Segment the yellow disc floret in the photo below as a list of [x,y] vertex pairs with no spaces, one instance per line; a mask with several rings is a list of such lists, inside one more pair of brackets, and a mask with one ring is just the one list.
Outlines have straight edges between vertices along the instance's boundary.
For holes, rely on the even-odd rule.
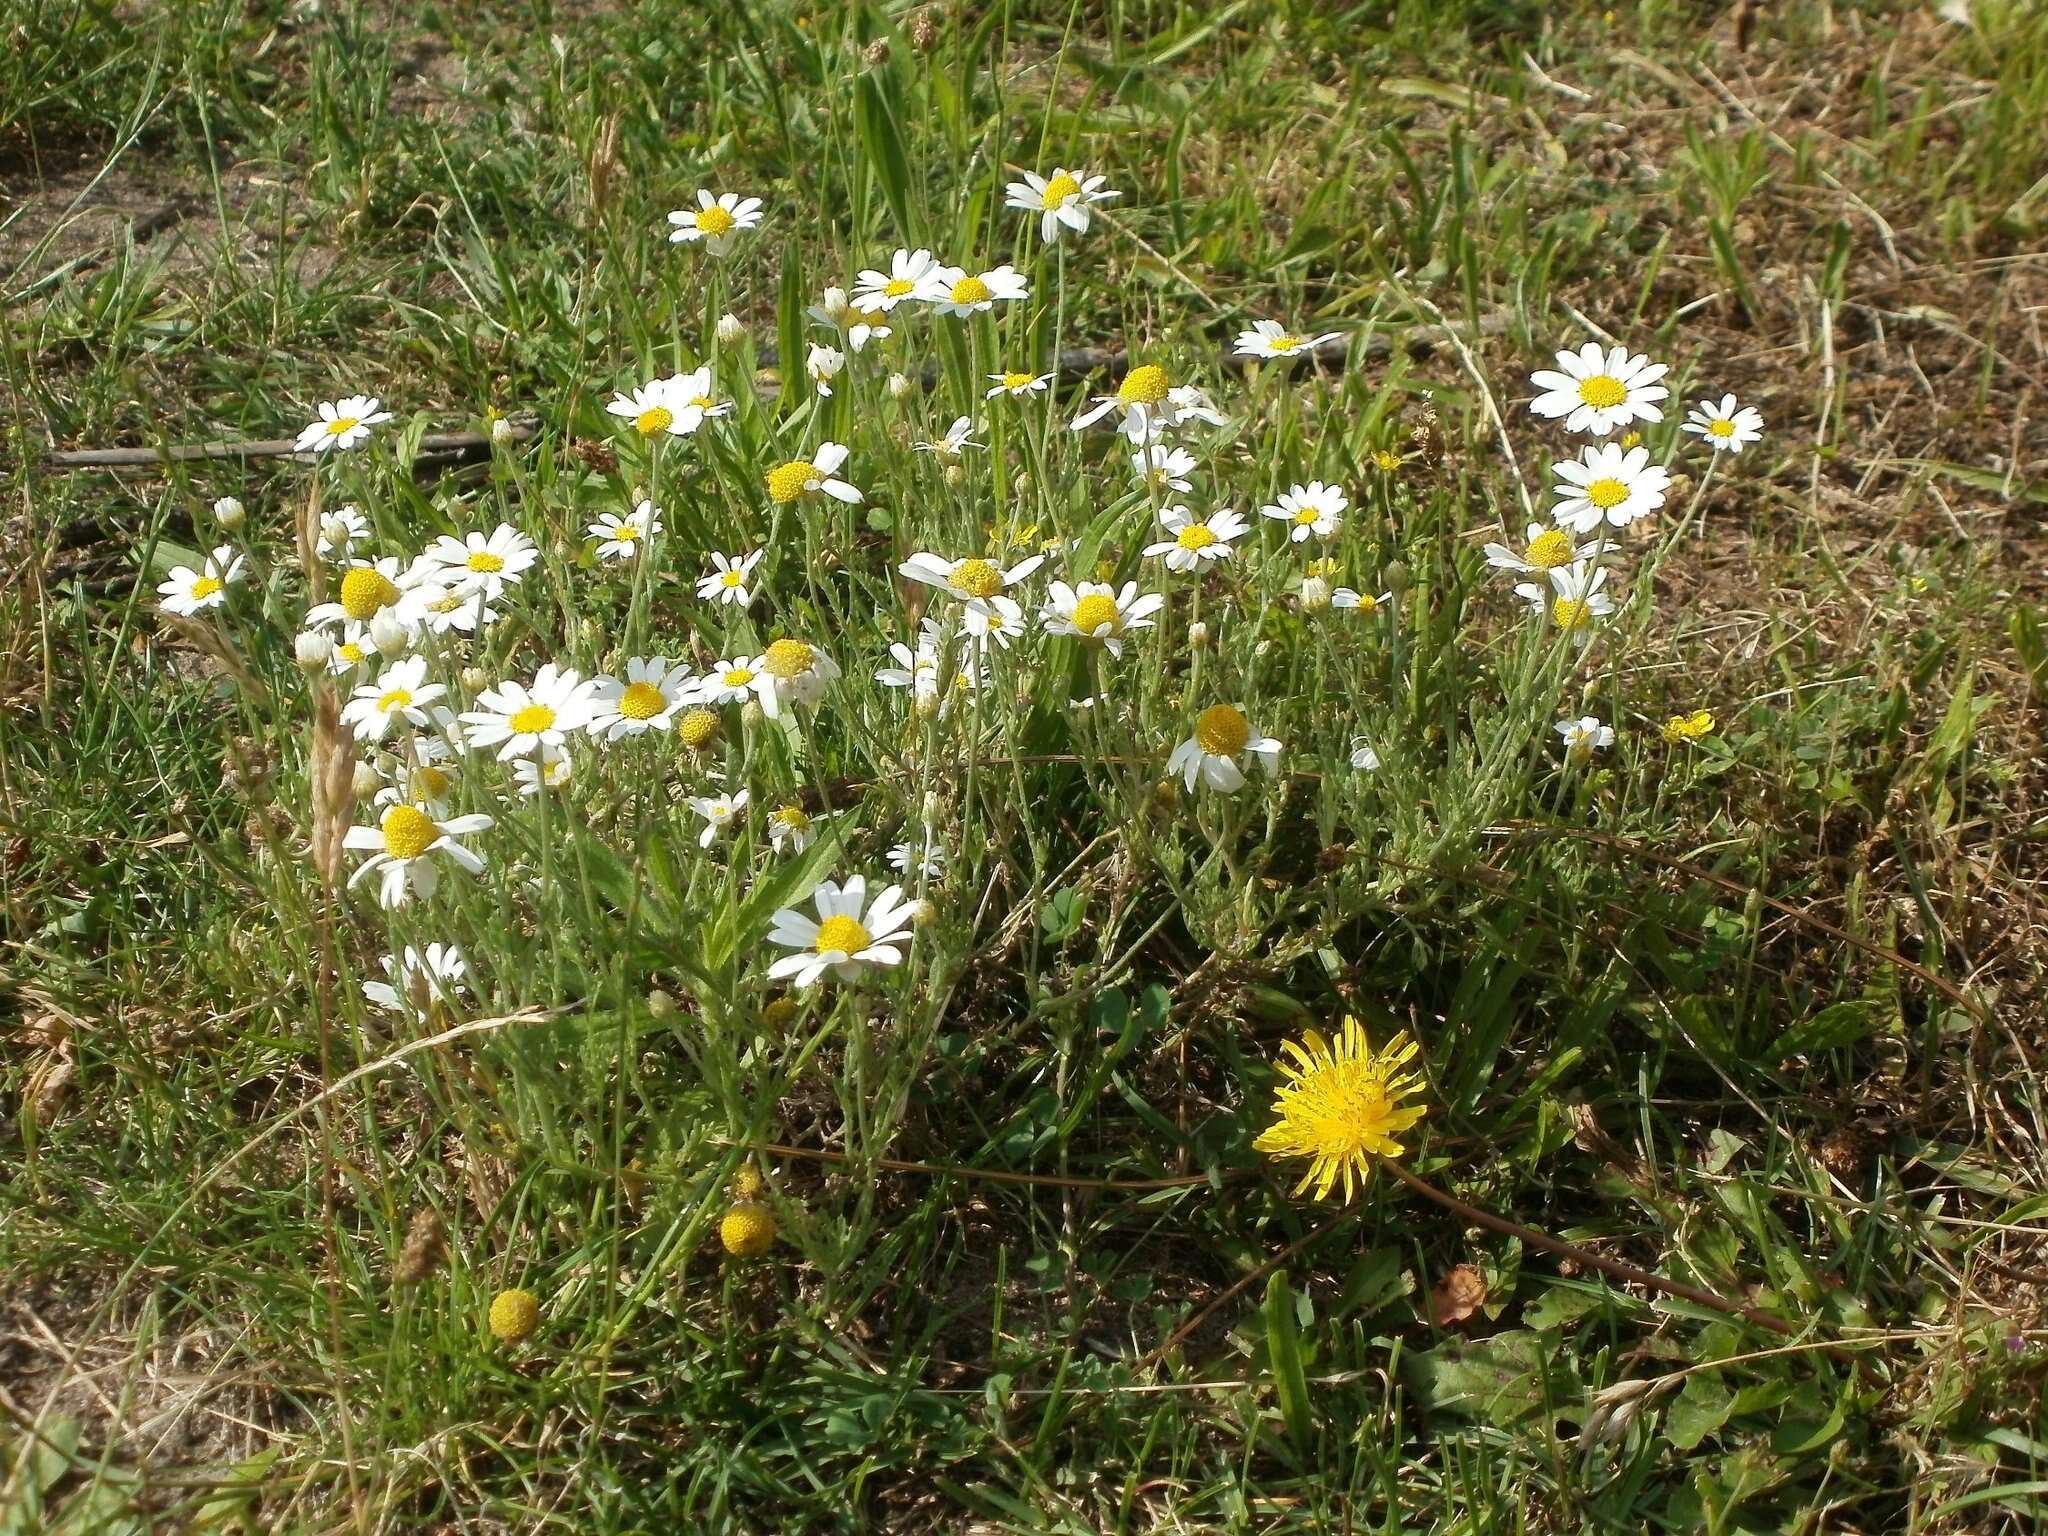
[[1002,378],[1002,385],[1006,390],[1015,391],[1035,382],[1036,375],[1026,372],[1005,372]]
[[819,472],[813,463],[799,460],[784,463],[769,471],[766,477],[767,490],[775,502],[785,504],[793,502],[803,495],[813,481],[819,478]]
[[677,727],[679,736],[685,746],[694,751],[701,751],[713,744],[720,734],[720,720],[712,710],[694,707],[683,716]]
[[790,681],[806,673],[816,664],[815,648],[803,641],[784,637],[771,643],[764,654],[763,667],[771,675],[783,681]]
[[696,213],[696,227],[705,234],[715,236],[726,234],[734,229],[736,222],[732,213],[722,206],[715,205],[698,209]]
[[1586,378],[1580,382],[1578,392],[1582,403],[1591,407],[1605,409],[1619,406],[1627,400],[1627,389],[1617,378],[1603,373]]
[[540,1319],[539,1301],[531,1292],[521,1289],[508,1289],[498,1293],[491,1303],[488,1313],[488,1327],[497,1338],[508,1343],[522,1342],[537,1330]]
[[1627,500],[1629,493],[1629,487],[1620,480],[1610,477],[1604,477],[1593,481],[1586,488],[1587,499],[1596,507],[1604,511],[1611,509]]
[[1567,630],[1585,626],[1590,620],[1590,611],[1587,603],[1580,600],[1560,597],[1553,602],[1552,611],[1553,620],[1558,628]]
[[1205,524],[1194,524],[1180,530],[1176,536],[1176,542],[1180,548],[1191,551],[1197,551],[1215,545],[1218,541],[1217,535]]
[[743,1200],[734,1204],[720,1222],[720,1240],[727,1252],[742,1259],[758,1257],[769,1251],[777,1237],[777,1226],[773,1213],[766,1205],[754,1200]]
[[667,701],[660,689],[644,681],[636,681],[626,686],[619,701],[619,713],[625,718],[635,720],[649,720],[660,714],[667,705]]
[[394,860],[410,860],[423,856],[441,834],[435,824],[425,813],[410,805],[394,804],[386,809],[380,823],[385,851]]
[[1105,594],[1094,593],[1079,597],[1073,608],[1072,623],[1084,637],[1097,638],[1097,633],[1106,626],[1108,635],[1119,635],[1122,625],[1122,616],[1115,599]]
[[989,561],[971,557],[955,565],[950,576],[951,585],[972,598],[987,599],[1002,591],[1004,586],[1003,574]]
[[1573,541],[1569,534],[1559,529],[1552,529],[1539,534],[1525,549],[1524,562],[1533,569],[1546,570],[1561,568],[1571,563],[1575,552]]
[[1170,387],[1168,378],[1163,369],[1155,365],[1141,365],[1127,374],[1118,391],[1118,399],[1126,404],[1138,403],[1155,406],[1166,398]]
[[1202,751],[1212,756],[1232,757],[1246,747],[1250,739],[1250,724],[1241,711],[1230,705],[1219,704],[1207,708],[1197,719],[1194,736]]
[[818,954],[842,953],[852,956],[867,948],[872,940],[868,930],[855,918],[842,914],[825,918],[820,922],[813,948]]
[[509,716],[508,725],[515,734],[540,734],[551,728],[557,718],[556,711],[546,704],[535,702],[526,705]]
[[1082,189],[1076,178],[1063,172],[1049,179],[1045,186],[1041,199],[1041,209],[1048,211],[1059,210],[1069,199],[1081,195]]
[[383,609],[397,602],[400,596],[399,590],[392,580],[372,567],[353,567],[343,575],[340,591],[340,603],[350,618],[366,622]]
[[674,421],[674,414],[668,407],[657,405],[640,412],[633,420],[634,429],[644,437],[650,437],[667,431]]
[[961,305],[981,304],[991,300],[992,292],[980,277],[971,275],[963,277],[952,286],[950,298],[953,303]]
[[506,562],[501,556],[487,550],[476,550],[469,553],[466,560],[467,570],[479,573],[501,573],[506,567]]
[[210,597],[220,592],[224,585],[221,579],[213,576],[199,576],[191,582],[190,596],[192,600],[197,601]]

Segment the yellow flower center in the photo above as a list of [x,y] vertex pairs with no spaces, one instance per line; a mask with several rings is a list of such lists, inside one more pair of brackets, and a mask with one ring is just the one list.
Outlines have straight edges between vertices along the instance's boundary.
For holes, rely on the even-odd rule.
[[1369,593],[1360,593],[1356,605],[1358,611],[1368,614],[1376,612],[1378,605],[1378,598]]
[[350,664],[359,664],[364,658],[364,653],[360,645],[353,642],[346,642],[336,647],[336,654]]
[[977,599],[988,599],[1003,590],[1004,580],[1001,572],[988,561],[976,558],[960,561],[952,570],[950,581],[955,588]]
[[1293,520],[1297,526],[1312,526],[1321,514],[1319,509],[1313,506],[1303,506],[1296,511]]
[[1629,487],[1620,480],[1610,477],[1603,477],[1590,483],[1586,490],[1587,499],[1596,507],[1604,511],[1619,505],[1626,500],[1629,494]]
[[720,585],[727,590],[736,589],[742,587],[746,578],[745,573],[738,569],[730,569],[722,573],[720,580]]
[[378,705],[380,712],[387,713],[409,706],[414,696],[410,690],[399,688],[385,691],[379,698]]
[[465,563],[470,571],[480,573],[495,573],[503,571],[507,562],[500,556],[492,552],[480,550],[470,552]]
[[701,411],[708,411],[714,409],[717,403],[713,398],[705,395],[695,395],[687,403],[691,406]]
[[916,284],[911,280],[903,278],[893,278],[884,285],[882,291],[885,297],[898,298],[911,294],[915,289]]
[[384,608],[397,602],[400,596],[398,588],[388,577],[371,567],[354,567],[344,574],[340,590],[340,602],[348,616],[359,621],[368,621]]
[[515,734],[540,734],[552,727],[557,717],[556,710],[542,703],[534,702],[523,707],[509,717],[508,724]]
[[360,424],[360,418],[352,416],[341,416],[329,421],[326,426],[327,435],[337,437],[345,434]]
[[755,673],[751,668],[743,667],[728,668],[722,675],[722,681],[727,687],[734,688],[746,687],[754,681]]
[[1194,735],[1197,743],[1204,753],[1214,756],[1231,757],[1246,748],[1250,738],[1250,726],[1244,714],[1233,706],[1219,704],[1207,708],[1197,719]]
[[452,592],[428,605],[430,611],[440,614],[451,613],[464,606],[466,599],[459,593]]
[[1524,552],[1524,563],[1535,569],[1546,570],[1560,568],[1570,563],[1574,554],[1574,545],[1570,536],[1562,530],[1554,529],[1543,532],[1531,541]]
[[795,831],[802,831],[809,827],[811,818],[797,805],[789,804],[779,808],[773,813],[771,818],[775,823]]
[[1271,350],[1278,352],[1288,352],[1298,348],[1301,344],[1302,338],[1292,335],[1282,335],[1271,339],[1269,345]]
[[1622,382],[1610,375],[1602,373],[1589,377],[1581,381],[1578,387],[1579,398],[1585,405],[1601,409],[1617,407],[1627,400],[1627,391]]
[[785,637],[770,644],[764,656],[764,668],[773,676],[784,681],[789,681],[810,670],[816,662],[816,651],[809,643]]
[[853,310],[853,322],[873,329],[886,326],[886,312],[879,309],[858,309]]
[[1590,612],[1587,604],[1581,600],[1560,597],[1553,602],[1552,615],[1557,628],[1572,629],[1583,626],[1589,622]]
[[852,956],[870,945],[871,937],[867,929],[855,918],[845,915],[834,915],[820,922],[813,949],[821,955],[838,951]]
[[1633,448],[1640,445],[1642,441],[1642,434],[1638,431],[1630,430],[1620,439],[1619,446],[1625,450]]
[[1065,173],[1056,175],[1048,181],[1042,194],[1041,204],[1042,210],[1051,211],[1061,208],[1068,200],[1081,194],[1082,189],[1075,177]]
[[771,470],[766,477],[767,490],[775,502],[785,504],[795,501],[804,494],[812,480],[819,478],[819,472],[813,463],[799,460],[787,462]]
[[696,227],[702,232],[709,235],[720,235],[730,232],[735,226],[736,222],[732,213],[724,207],[715,204],[707,208],[700,208],[696,214]]
[[1218,536],[1205,524],[1194,524],[1180,530],[1175,540],[1181,549],[1196,551],[1218,544]]
[[190,595],[193,600],[201,600],[219,593],[224,585],[221,579],[213,576],[198,576],[191,584]]
[[1373,456],[1373,460],[1376,467],[1385,473],[1392,473],[1399,468],[1401,461],[1399,456],[1392,451],[1383,449],[1376,452]]
[[1734,436],[1735,428],[1733,421],[1724,417],[1712,420],[1708,425],[1708,433],[1714,437],[1727,438]]
[[1121,633],[1122,616],[1114,598],[1105,594],[1095,593],[1080,597],[1073,608],[1072,621],[1076,629],[1085,637],[1096,638],[1096,632],[1106,626],[1109,636]]
[[719,732],[719,720],[715,713],[708,709],[696,708],[688,712],[679,723],[678,733],[685,745],[693,750],[701,750],[715,740]]
[[1308,561],[1305,568],[1307,576],[1326,578],[1335,577],[1339,565],[1335,557],[1325,557]]
[[415,768],[411,776],[411,785],[413,797],[420,800],[436,800],[444,796],[452,785],[452,777],[447,771],[430,764],[422,764]]
[[425,813],[409,805],[397,804],[386,809],[380,824],[386,853],[395,860],[411,860],[422,856],[440,835],[439,830]]
[[952,302],[963,305],[984,303],[991,300],[993,294],[981,277],[969,275],[962,278],[953,285],[950,294]]
[[637,524],[629,522],[622,522],[616,528],[613,533],[614,542],[625,544],[633,544],[641,535],[641,531]]
[[1156,405],[1165,399],[1169,391],[1169,380],[1163,369],[1155,365],[1142,365],[1129,372],[1119,388],[1118,399],[1126,404],[1138,403]]
[[625,689],[619,701],[619,713],[626,718],[636,720],[648,720],[660,714],[667,706],[667,701],[661,690],[644,681],[635,681]]
[[1015,391],[1035,382],[1036,375],[1026,372],[1005,372],[1002,378],[1003,387],[1008,390]]
[[633,426],[643,436],[652,436],[666,431],[675,419],[672,411],[666,407],[657,405],[644,410],[634,418]]

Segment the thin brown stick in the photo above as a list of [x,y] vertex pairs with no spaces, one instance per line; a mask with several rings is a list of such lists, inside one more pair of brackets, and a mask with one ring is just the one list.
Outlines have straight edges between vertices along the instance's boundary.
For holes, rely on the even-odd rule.
[[[61,469],[104,467],[138,467],[207,460],[287,458],[310,463],[318,456],[298,451],[294,439],[244,441],[224,440],[189,444],[168,444],[157,447],[106,448],[48,451],[44,461],[46,468]],[[461,456],[489,449],[493,441],[489,434],[465,431],[427,434],[419,442],[420,455]],[[529,440],[537,430],[537,423],[523,420],[510,425],[515,441]]]
[[[1208,1184],[1208,1175],[1190,1175],[1151,1180],[1090,1179],[905,1161],[883,1157],[871,1160],[873,1165],[886,1171],[938,1177],[943,1176],[998,1183],[1064,1189],[1147,1192]],[[764,1142],[725,1141],[721,1144],[762,1154],[844,1165],[860,1161],[845,1153]]]
[[1721,1312],[1742,1317],[1781,1335],[1792,1335],[1793,1329],[1787,1322],[1742,1302],[1644,1270],[1475,1207],[1433,1186],[1395,1162],[1386,1161],[1381,1164],[1393,1178],[1472,1224],[1518,1239],[1524,1243],[1578,1261],[1619,1280],[1634,1283]]

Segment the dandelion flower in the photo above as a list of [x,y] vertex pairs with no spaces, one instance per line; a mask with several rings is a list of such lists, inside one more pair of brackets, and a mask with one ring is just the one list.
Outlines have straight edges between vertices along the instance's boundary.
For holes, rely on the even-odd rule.
[[929,250],[921,249],[914,251],[898,249],[892,257],[889,271],[885,273],[874,269],[862,270],[856,281],[853,302],[863,309],[888,313],[905,300],[933,300],[946,291],[938,281],[940,265]]
[[833,394],[832,382],[843,369],[846,361],[846,353],[841,350],[812,343],[809,347],[805,369],[819,397],[828,398]]
[[1662,734],[1665,741],[1673,744],[1697,742],[1709,735],[1715,730],[1717,723],[1715,716],[1709,710],[1701,709],[1687,714],[1676,715],[1667,720],[1662,728]]
[[586,730],[600,742],[615,741],[623,737],[671,729],[676,713],[694,697],[694,678],[687,667],[662,657],[630,659],[623,678],[597,677],[590,697],[591,711]]
[[321,403],[318,407],[318,419],[301,430],[295,441],[295,451],[320,454],[332,451],[350,451],[369,437],[371,428],[393,419],[391,413],[381,409],[381,401],[375,397],[349,396],[336,401]]
[[1577,352],[1559,351],[1555,357],[1560,371],[1537,370],[1529,381],[1539,391],[1530,408],[1542,418],[1565,418],[1565,430],[1602,438],[1634,421],[1658,422],[1663,416],[1657,402],[1667,397],[1669,391],[1657,382],[1668,370],[1665,364],[1652,365],[1645,355],[1631,356],[1626,348],[1617,346],[1604,354],[1597,343],[1587,342]]
[[1278,497],[1275,503],[1261,508],[1261,514],[1289,524],[1289,541],[1299,543],[1313,536],[1327,539],[1335,535],[1341,526],[1348,507],[1348,497],[1341,488],[1316,480],[1304,485],[1296,484]]
[[697,207],[671,211],[667,216],[670,243],[702,243],[711,255],[724,255],[738,235],[759,226],[762,216],[763,200],[727,192],[715,196],[707,190],[696,191]]
[[1514,590],[1540,613],[1547,612],[1558,629],[1569,631],[1589,630],[1593,619],[1610,616],[1614,610],[1613,599],[1603,590],[1609,573],[1605,567],[1594,567],[1585,562],[1577,562],[1570,566],[1550,569],[1547,573],[1549,588],[1532,582],[1517,584]]
[[1324,343],[1338,339],[1339,333],[1327,333],[1311,337],[1288,332],[1277,322],[1262,320],[1254,323],[1253,328],[1238,334],[1234,349],[1237,355],[1263,359],[1278,359],[1291,358],[1316,349]]
[[239,578],[246,562],[229,546],[223,544],[202,560],[200,568],[175,566],[158,589],[164,610],[175,615],[190,616],[225,603],[227,586]]
[[1273,738],[1256,737],[1243,710],[1229,704],[1216,704],[1199,714],[1192,736],[1177,747],[1167,763],[1167,774],[1182,776],[1186,789],[1194,790],[1198,777],[1208,788],[1233,794],[1247,782],[1237,759],[1247,753],[1271,776],[1277,772],[1277,759],[1283,743]]
[[1495,542],[1486,543],[1484,550],[1490,567],[1526,574],[1538,574],[1570,565],[1597,553],[1597,545],[1577,545],[1568,531],[1531,522],[1526,525],[1524,547],[1519,553],[1508,546]]
[[1155,626],[1155,615],[1166,605],[1163,594],[1139,595],[1135,581],[1125,583],[1121,591],[1106,583],[1083,583],[1077,588],[1055,580],[1041,611],[1041,621],[1048,634],[1077,636],[1082,640],[1102,644],[1114,658],[1122,658],[1122,639],[1127,630]]
[[1187,477],[1195,469],[1197,462],[1193,455],[1182,448],[1153,444],[1132,453],[1130,457],[1136,477],[1156,494],[1172,491],[1185,494],[1191,491],[1192,483]]
[[699,838],[700,847],[707,849],[742,816],[749,799],[749,791],[742,789],[730,796],[688,797],[688,806],[695,813],[705,818],[707,824]]
[[1021,172],[1022,180],[1006,184],[1006,206],[1040,215],[1041,239],[1050,244],[1058,240],[1063,229],[1084,235],[1090,226],[1092,205],[1122,195],[1105,187],[1106,176],[1084,176],[1058,166],[1051,177],[1045,179],[1030,171]]
[[473,531],[463,539],[443,535],[421,557],[452,591],[464,597],[500,598],[509,583],[517,582],[540,557],[532,540],[508,524],[500,523],[489,536]]
[[941,266],[932,275],[932,304],[937,313],[964,317],[992,310],[997,302],[1015,302],[1028,297],[1028,282],[1008,263],[975,275],[957,267]]
[[1014,599],[1005,595],[1006,589],[1025,580],[1043,564],[1044,556],[1033,556],[1005,571],[991,561],[977,557],[954,560],[929,552],[917,552],[898,567],[904,577],[942,590],[962,603],[965,628],[979,639],[992,635],[1005,647],[1013,636],[1022,632],[1022,608]]
[[822,493],[846,503],[857,504],[863,501],[863,494],[850,483],[836,477],[836,472],[848,457],[848,448],[830,441],[821,443],[810,459],[786,461],[767,472],[765,479],[769,497],[778,504],[792,503],[809,494]]
[[819,885],[814,896],[817,920],[795,909],[780,909],[774,914],[768,940],[796,952],[774,961],[767,970],[771,979],[793,978],[799,987],[811,986],[829,970],[841,981],[855,981],[864,965],[899,965],[913,916],[914,903],[906,902],[900,885],[887,886],[868,904],[865,878],[855,874],[842,885],[827,880]]
[[444,685],[425,683],[426,658],[415,654],[386,667],[375,682],[359,688],[340,713],[343,723],[352,725],[357,741],[381,741],[396,720],[420,727],[433,726],[449,714],[445,708],[435,711],[430,707],[445,695]]
[[1415,1056],[1418,1047],[1401,1031],[1375,1052],[1357,1018],[1346,1015],[1334,1046],[1316,1031],[1306,1031],[1301,1042],[1282,1042],[1283,1059],[1276,1064],[1283,1078],[1272,1108],[1279,1121],[1253,1141],[1255,1149],[1279,1157],[1308,1159],[1310,1165],[1294,1193],[1314,1187],[1314,1198],[1323,1199],[1341,1178],[1346,1201],[1368,1181],[1375,1159],[1399,1158],[1406,1148],[1394,1138],[1422,1118],[1426,1108],[1398,1102],[1422,1090],[1420,1075],[1399,1070]]
[[357,506],[349,504],[322,515],[316,538],[316,552],[321,559],[328,561],[346,560],[352,554],[356,542],[368,539],[371,530],[368,521]]
[[1199,519],[1186,506],[1172,505],[1160,509],[1159,521],[1171,538],[1146,546],[1142,553],[1147,556],[1163,555],[1168,569],[1183,573],[1196,571],[1205,564],[1226,559],[1234,552],[1232,542],[1248,530],[1249,524],[1234,509],[1222,509]]
[[595,551],[599,558],[624,561],[636,558],[651,539],[662,531],[662,526],[651,500],[642,500],[624,518],[610,513],[601,514],[588,529],[589,536],[596,540]]
[[1579,460],[1552,463],[1553,473],[1565,483],[1552,487],[1561,500],[1552,512],[1557,525],[1577,533],[1589,533],[1605,524],[1621,529],[1662,507],[1670,482],[1668,471],[1649,462],[1649,449],[1640,446],[1626,449],[1616,444],[1599,444],[1585,447]]
[[1698,402],[1681,425],[1681,430],[1697,436],[1714,449],[1738,453],[1749,444],[1760,440],[1763,434],[1763,419],[1761,413],[1753,407],[1739,405],[1735,395],[1727,394],[1716,404],[1709,401]]
[[700,597],[718,604],[728,604],[745,607],[753,600],[748,583],[751,573],[766,551],[756,550],[744,555],[729,556],[713,551],[710,556],[714,569],[698,579],[697,592]]
[[433,1008],[451,1006],[459,997],[468,994],[466,963],[459,946],[434,942],[422,950],[408,944],[399,956],[385,955],[380,962],[388,980],[363,982],[360,989],[365,999],[380,1010],[424,1020]]
[[1593,716],[1558,722],[1555,729],[1562,739],[1568,761],[1582,764],[1590,760],[1595,751],[1611,746],[1615,738],[1615,731]]
[[510,679],[478,695],[479,708],[461,714],[470,748],[500,747],[497,755],[500,761],[533,752],[541,747],[562,748],[571,732],[586,729],[593,715],[597,680],[583,680],[578,672],[549,662],[541,667],[530,686]]
[[1012,371],[987,375],[993,386],[985,392],[984,399],[993,399],[1000,395],[1016,398],[1035,393],[1043,393],[1049,386],[1055,375],[1051,373],[1038,374]]
[[985,447],[982,443],[971,441],[971,434],[976,428],[970,417],[962,415],[956,418],[943,436],[935,442],[917,442],[913,444],[914,451],[934,453],[947,458],[958,458],[964,449],[970,447]]
[[348,880],[351,887],[375,871],[380,871],[379,899],[384,908],[403,906],[411,895],[430,898],[438,883],[438,869],[433,855],[440,852],[471,874],[481,873],[485,861],[458,840],[465,835],[490,829],[495,823],[489,815],[475,813],[439,820],[410,804],[393,804],[384,810],[377,826],[352,826],[343,838],[345,848],[369,851],[370,855]]

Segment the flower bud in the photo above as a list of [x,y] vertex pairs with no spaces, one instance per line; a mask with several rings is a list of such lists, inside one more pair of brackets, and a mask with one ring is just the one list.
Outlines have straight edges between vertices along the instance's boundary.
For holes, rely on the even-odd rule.
[[716,326],[716,337],[720,344],[728,346],[737,344],[746,334],[745,326],[738,316],[728,312],[719,319]]
[[955,462],[947,465],[943,473],[946,484],[951,487],[957,487],[964,483],[965,473],[963,466]]
[[477,666],[464,667],[459,676],[459,680],[464,690],[472,695],[479,694],[490,686],[490,675]]
[[937,913],[935,905],[928,899],[921,898],[910,904],[909,912],[912,924],[916,927],[925,928],[929,927],[936,921]]
[[765,713],[757,697],[750,697],[743,702],[741,709],[741,719],[744,727],[750,730],[758,729],[765,718]]
[[507,447],[513,444],[515,436],[511,423],[505,417],[499,416],[492,421],[490,431],[491,440],[497,447]]
[[243,503],[235,497],[225,496],[215,501],[212,508],[214,518],[219,527],[230,532],[240,529],[246,520],[246,511]]
[[1211,632],[1207,623],[1198,620],[1190,623],[1187,632],[1187,642],[1192,649],[1201,649],[1207,646],[1211,637]]
[[891,398],[899,402],[907,399],[916,391],[916,385],[906,374],[894,372],[889,375],[886,387]]
[[1404,562],[1397,560],[1389,563],[1384,570],[1383,577],[1386,587],[1397,596],[1413,587],[1413,579],[1411,571]]
[[370,800],[382,786],[382,780],[371,763],[359,761],[355,764],[352,782],[353,796],[359,800]]
[[649,993],[647,999],[647,1008],[650,1017],[658,1021],[672,1016],[676,1010],[676,999],[668,992],[660,988],[654,988]]
[[334,650],[333,641],[325,634],[314,630],[298,634],[294,643],[294,659],[297,666],[309,675],[321,672],[330,664]]
[[395,659],[404,655],[410,646],[411,634],[406,625],[387,608],[378,611],[371,619],[369,625],[370,638],[381,655],[388,659]]
[[837,286],[831,286],[824,289],[819,308],[834,325],[844,325],[850,317],[851,309],[846,290]]
[[1318,576],[1304,577],[1301,583],[1299,599],[1303,611],[1316,612],[1328,609],[1331,605],[1332,589],[1328,580]]

